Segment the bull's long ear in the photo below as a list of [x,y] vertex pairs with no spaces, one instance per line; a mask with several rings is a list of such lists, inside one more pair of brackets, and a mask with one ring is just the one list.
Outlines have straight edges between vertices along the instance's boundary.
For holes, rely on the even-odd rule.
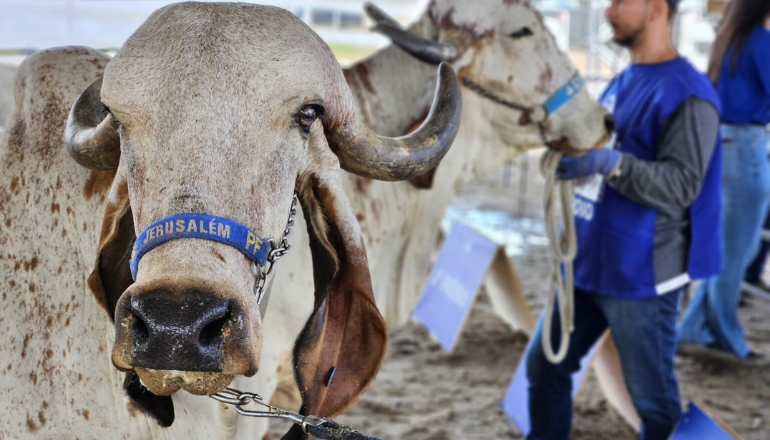
[[386,325],[374,302],[366,254],[359,226],[341,186],[339,162],[328,146],[319,120],[312,125],[308,149],[310,163],[298,182],[299,197],[307,223],[314,270],[315,288],[315,300],[314,311],[297,340],[294,351],[295,376],[303,398],[303,407],[306,413],[324,417],[334,417],[349,408],[372,382],[382,362],[387,342]]
[[[105,209],[94,268],[88,279],[88,285],[98,300],[106,309],[114,323],[115,307],[121,295],[133,282],[129,262],[135,239],[136,239],[132,213],[129,200],[125,168],[121,161],[111,187]],[[175,418],[173,402],[170,396],[156,396],[140,383],[135,372],[127,372],[123,387],[133,403],[148,415],[156,420],[162,428],[171,426]]]
[[122,163],[113,181],[105,209],[94,268],[88,280],[89,287],[95,295],[97,299],[106,309],[110,317],[114,322],[115,307],[121,295],[133,282],[130,271],[129,262],[135,238],[134,224],[128,196],[128,189],[124,167]]

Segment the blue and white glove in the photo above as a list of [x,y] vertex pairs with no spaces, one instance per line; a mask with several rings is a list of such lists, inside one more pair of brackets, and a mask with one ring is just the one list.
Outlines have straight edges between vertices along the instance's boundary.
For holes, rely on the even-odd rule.
[[592,175],[597,173],[606,176],[610,175],[619,166],[622,155],[617,150],[603,149],[592,151],[580,157],[564,156],[559,161],[556,171],[556,177],[563,180],[580,178]]

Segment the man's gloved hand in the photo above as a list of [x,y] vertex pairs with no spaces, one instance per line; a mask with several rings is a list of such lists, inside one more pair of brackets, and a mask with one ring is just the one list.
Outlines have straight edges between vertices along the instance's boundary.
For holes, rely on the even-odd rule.
[[592,151],[580,157],[563,156],[560,160],[556,170],[556,177],[559,179],[573,179],[585,177],[596,173],[601,174],[606,176],[610,174],[619,166],[622,155],[617,150],[603,149]]

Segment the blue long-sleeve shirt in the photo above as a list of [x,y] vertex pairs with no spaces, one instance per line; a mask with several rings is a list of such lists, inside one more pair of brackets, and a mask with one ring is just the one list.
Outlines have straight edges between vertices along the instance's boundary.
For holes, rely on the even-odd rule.
[[762,26],[758,26],[750,35],[744,48],[739,56],[735,71],[731,73],[732,49],[728,51],[723,59],[717,88],[722,105],[722,122],[741,125],[752,124],[765,125],[770,123],[770,30]]

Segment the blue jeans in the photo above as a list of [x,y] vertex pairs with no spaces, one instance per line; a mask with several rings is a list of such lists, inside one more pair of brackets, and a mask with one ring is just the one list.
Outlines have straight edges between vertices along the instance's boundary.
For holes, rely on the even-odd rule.
[[[759,249],[746,271],[744,278],[744,280],[754,283],[760,282],[764,270],[767,257],[770,252],[770,243],[761,238]],[[770,230],[770,212],[768,212],[765,217],[764,225],[762,229],[766,230]],[[768,160],[770,160],[770,145],[768,145]]]
[[[767,258],[767,256],[770,251],[770,243],[761,239],[760,242],[759,250],[750,264],[745,273],[744,280],[755,283],[760,282]],[[765,218],[763,229],[770,230],[770,212],[768,212]]]
[[[571,375],[579,369],[580,360],[609,327],[617,346],[626,385],[642,424],[640,440],[666,440],[680,419],[681,410],[677,382],[674,371],[674,360],[676,345],[676,322],[680,290],[653,298],[637,299],[623,299],[595,294],[575,289],[575,321],[566,358],[559,364],[551,364],[545,357],[542,350],[542,319],[533,336],[534,340],[526,354],[529,389],[531,432],[527,440],[567,440],[570,434],[572,414]],[[560,337],[559,317],[553,317],[552,336],[553,347],[559,347]]]
[[721,219],[722,241],[722,270],[720,275],[705,280],[699,285],[679,326],[679,341],[683,342],[710,345],[732,353],[744,359],[750,351],[743,337],[743,329],[737,317],[737,309],[740,298],[741,284],[747,268],[759,247],[761,226],[764,222],[770,196],[770,170],[767,159],[767,148],[770,141],[770,135],[764,127],[722,125],[723,156],[722,210]]

